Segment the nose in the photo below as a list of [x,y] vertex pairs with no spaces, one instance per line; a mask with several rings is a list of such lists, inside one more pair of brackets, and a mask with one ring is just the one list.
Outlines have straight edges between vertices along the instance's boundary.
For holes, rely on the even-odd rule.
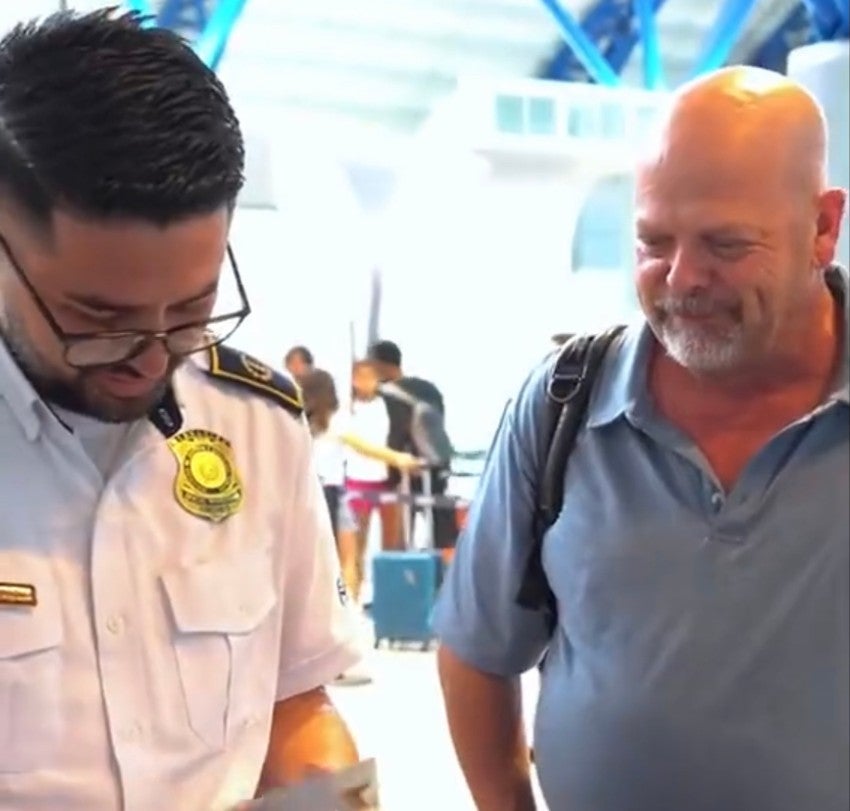
[[671,257],[666,277],[667,286],[673,293],[684,294],[707,285],[708,277],[708,272],[704,265],[704,261],[698,250],[693,247],[680,243],[676,247]]
[[162,340],[156,340],[147,345],[144,350],[134,357],[130,363],[136,372],[146,378],[155,380],[161,378],[167,371],[170,360],[170,356]]

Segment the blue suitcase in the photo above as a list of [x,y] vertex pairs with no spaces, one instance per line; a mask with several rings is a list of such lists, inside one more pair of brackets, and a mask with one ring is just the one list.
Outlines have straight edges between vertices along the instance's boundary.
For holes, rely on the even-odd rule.
[[384,552],[376,554],[373,559],[373,594],[371,610],[374,627],[376,648],[383,640],[392,643],[418,643],[422,649],[428,649],[434,637],[430,622],[431,614],[442,577],[442,559],[439,553],[431,551],[410,551],[406,552]]

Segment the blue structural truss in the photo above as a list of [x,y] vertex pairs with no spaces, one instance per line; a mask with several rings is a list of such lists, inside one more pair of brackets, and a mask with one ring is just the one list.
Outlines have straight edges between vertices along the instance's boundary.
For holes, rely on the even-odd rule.
[[163,0],[159,3],[155,3],[150,0],[128,0],[124,3],[128,8],[146,17],[151,25],[170,29],[179,33],[192,43],[194,49],[207,65],[213,69],[217,69],[225,51],[226,45],[231,32],[246,4],[247,0]]
[[[658,35],[654,18],[666,0],[598,0],[579,21],[563,6],[563,0],[539,0],[552,16],[565,41],[544,65],[540,75],[544,78],[563,81],[592,82],[611,86],[619,83],[619,77],[637,44],[642,45],[644,87],[654,90],[665,89],[662,58],[664,44]],[[850,0],[802,0],[774,31],[764,39],[747,59],[747,63],[779,71],[785,71],[788,53],[796,47],[821,40],[847,39],[850,34]],[[697,76],[726,64],[744,29],[757,0],[723,0],[717,3],[717,17],[694,63],[692,75]]]

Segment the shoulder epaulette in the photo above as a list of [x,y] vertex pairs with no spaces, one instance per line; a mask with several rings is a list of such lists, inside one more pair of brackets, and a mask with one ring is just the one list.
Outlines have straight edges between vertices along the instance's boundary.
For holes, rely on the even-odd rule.
[[231,382],[246,388],[277,403],[295,416],[300,417],[303,412],[303,404],[299,388],[290,378],[251,356],[238,350],[222,345],[216,345],[209,349],[209,375],[214,378]]

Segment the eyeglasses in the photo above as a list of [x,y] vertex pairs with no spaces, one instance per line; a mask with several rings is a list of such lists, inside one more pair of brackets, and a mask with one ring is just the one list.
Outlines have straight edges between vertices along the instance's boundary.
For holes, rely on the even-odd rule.
[[17,276],[25,287],[56,337],[63,346],[65,363],[77,369],[114,365],[131,360],[139,355],[154,343],[161,342],[172,356],[183,356],[206,350],[227,340],[238,328],[251,312],[250,306],[232,249],[227,245],[226,255],[235,281],[241,304],[240,310],[197,322],[181,325],[161,331],[134,330],[69,333],[62,329],[18,262],[4,237],[0,234],[0,244]]

